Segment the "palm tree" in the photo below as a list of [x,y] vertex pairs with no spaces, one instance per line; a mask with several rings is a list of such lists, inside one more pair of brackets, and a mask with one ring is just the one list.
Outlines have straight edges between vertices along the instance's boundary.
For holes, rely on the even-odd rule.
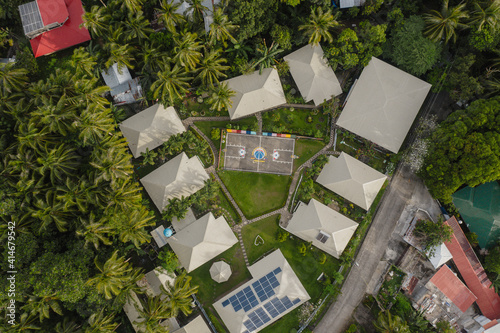
[[443,0],[443,3],[441,11],[432,10],[430,13],[424,14],[424,18],[426,23],[426,27],[424,30],[424,34],[430,39],[436,43],[444,38],[446,44],[451,38],[455,43],[457,36],[457,30],[460,29],[467,28],[467,25],[462,22],[468,16],[467,11],[464,10],[466,5],[467,4],[463,3],[450,9],[448,5],[450,0]]
[[109,23],[111,20],[111,15],[107,12],[107,8],[95,5],[92,6],[90,11],[85,12],[82,17],[83,21],[82,25],[90,31],[91,31],[93,35],[97,36],[101,36],[105,35],[108,31],[109,27]]
[[13,63],[8,63],[6,64],[0,64],[0,95],[5,97],[14,92],[23,90],[27,83],[28,79],[27,75],[28,71],[22,68],[15,68]]
[[88,321],[88,325],[83,332],[88,333],[106,333],[113,332],[117,329],[119,325],[114,320],[114,314],[104,315],[104,308],[98,312],[91,315]]
[[108,187],[104,190],[104,195],[101,197],[106,201],[102,201],[102,206],[105,210],[106,214],[111,216],[118,213],[122,211],[136,210],[142,208],[142,197],[140,189],[137,183],[133,183],[129,180],[125,180],[120,184],[116,188]]
[[90,78],[94,76],[94,69],[97,64],[97,58],[93,55],[90,54],[87,50],[82,47],[75,49],[71,58],[70,65],[76,70],[75,73],[80,76],[86,75]]
[[156,9],[158,16],[159,21],[163,23],[166,29],[173,33],[177,32],[176,31],[175,27],[185,22],[185,17],[181,14],[177,13],[177,11],[181,5],[181,2],[175,3],[174,4],[174,0],[161,0],[160,5],[160,9]]
[[106,148],[102,147],[96,148],[92,153],[89,164],[95,168],[95,180],[98,184],[102,181],[109,181],[113,188],[119,187],[118,180],[126,180],[133,174],[133,167],[130,160],[131,158],[127,150],[122,147],[112,146]]
[[228,87],[227,83],[223,82],[216,87],[212,92],[211,96],[209,97],[208,102],[211,106],[210,108],[219,112],[222,110],[227,110],[231,108],[232,104],[232,97],[236,95],[236,93]]
[[155,160],[158,156],[158,153],[153,150],[154,151],[150,151],[147,147],[145,152],[141,152],[141,156],[143,157],[143,161],[142,164],[145,165],[153,165],[155,164]]
[[190,6],[188,10],[186,11],[188,12],[191,19],[195,24],[203,22],[204,18],[206,12],[208,12],[208,8],[203,5],[203,0],[186,0],[186,1]]
[[136,14],[129,12],[128,16],[124,23],[126,31],[126,39],[129,41],[136,39],[140,41],[148,38],[149,34],[155,31],[150,27],[150,23],[145,18],[142,11],[138,11]]
[[67,230],[66,227],[71,215],[71,211],[66,208],[63,202],[58,201],[56,196],[54,192],[48,191],[45,194],[45,198],[35,197],[32,208],[28,208],[31,216],[39,220],[40,220],[41,224],[39,228],[40,233],[47,228],[50,224],[54,223],[60,232],[64,232]]
[[109,53],[109,57],[105,64],[106,68],[109,68],[117,62],[119,72],[122,68],[127,67],[133,70],[134,66],[132,63],[134,60],[134,55],[135,49],[131,45],[127,44],[118,44],[114,42],[110,42],[105,44]]
[[38,124],[44,125],[50,132],[57,133],[65,137],[69,132],[75,130],[72,126],[73,123],[77,118],[75,105],[68,105],[65,94],[63,95],[55,105],[52,100],[44,96],[42,98],[41,104],[35,111],[31,113],[32,121]]
[[100,244],[101,243],[105,245],[111,245],[112,243],[108,236],[113,233],[113,228],[107,225],[103,219],[95,222],[95,215],[92,213],[89,214],[88,220],[82,217],[79,217],[79,220],[83,228],[76,231],[76,234],[79,236],[84,237],[86,247],[91,242],[97,250]]
[[114,125],[112,119],[109,114],[109,109],[106,109],[99,105],[91,103],[83,110],[78,121],[73,125],[80,130],[79,137],[84,146],[91,144],[95,144],[107,137],[114,131]]
[[377,321],[373,322],[373,324],[377,332],[384,333],[410,333],[410,331],[407,323],[398,316],[392,316],[389,311],[381,311],[378,316]]
[[45,148],[42,152],[40,157],[36,158],[40,166],[37,171],[44,176],[48,173],[53,186],[64,182],[67,177],[74,174],[79,165],[79,161],[74,149],[65,144],[60,144],[57,148],[49,149]]
[[252,68],[259,66],[259,74],[261,74],[264,68],[268,68],[273,66],[273,63],[277,63],[275,57],[284,50],[279,48],[279,44],[275,44],[274,41],[269,48],[267,48],[265,40],[263,40],[263,43],[257,47],[257,53],[258,59],[252,63]]
[[197,39],[198,35],[195,33],[187,32],[182,34],[178,37],[174,37],[174,41],[175,45],[173,51],[175,54],[173,60],[185,68],[186,72],[194,70],[196,66],[200,61],[202,54],[200,51],[203,47]]
[[162,51],[151,43],[146,41],[141,45],[141,50],[138,55],[141,60],[141,71],[143,75],[147,72],[152,73],[157,73],[160,69],[160,63],[164,62],[168,58],[168,54]]
[[126,8],[129,12],[135,13],[140,11],[142,9],[142,5],[144,2],[144,0],[114,0],[118,2],[116,3],[121,3],[121,8],[122,10]]
[[50,317],[50,310],[51,310],[59,315],[63,315],[62,309],[59,303],[59,299],[53,294],[41,297],[32,295],[29,297],[21,309],[31,315],[38,315],[41,323],[45,319]]
[[95,194],[98,188],[96,185],[90,186],[88,180],[82,177],[76,181],[70,177],[68,177],[64,184],[56,187],[56,196],[57,200],[64,203],[64,208],[68,209],[74,206],[76,206],[79,211],[84,213],[87,212],[89,205],[94,205],[98,204],[97,196]]
[[191,295],[195,294],[198,290],[198,286],[191,286],[192,277],[186,275],[186,272],[185,272],[178,276],[177,276],[173,284],[167,280],[166,288],[162,285],[160,288],[163,294],[166,296],[163,302],[166,304],[169,309],[170,313],[170,317],[177,317],[180,310],[185,316],[189,315],[192,311],[191,304],[192,302]]
[[37,316],[25,313],[22,313],[19,318],[18,322],[13,326],[9,324],[8,323],[7,329],[6,327],[4,332],[4,327],[2,327],[2,332],[9,333],[30,332],[34,330],[41,330],[41,328],[34,323]]
[[226,59],[220,57],[220,50],[212,50],[208,52],[205,48],[205,54],[201,61],[199,68],[199,72],[196,78],[201,81],[204,86],[213,87],[214,85],[219,83],[219,78],[223,77],[227,77],[223,72],[231,67],[223,65],[221,64],[226,63]]
[[153,216],[149,215],[149,213],[142,205],[140,210],[133,210],[129,212],[126,217],[122,220],[123,222],[119,229],[120,231],[119,240],[125,243],[132,242],[138,249],[143,244],[150,241],[151,235],[147,232],[146,228],[154,226],[156,222],[153,220]]
[[225,41],[228,39],[234,43],[233,44],[237,43],[236,39],[231,35],[239,26],[233,24],[223,12],[222,8],[217,8],[213,14],[213,21],[210,26],[209,37],[209,44],[214,46],[216,42],[222,42],[225,48],[227,45]]
[[141,301],[141,308],[136,305],[136,309],[143,320],[139,322],[135,322],[135,325],[143,329],[143,331],[153,333],[168,333],[168,329],[162,326],[160,326],[160,322],[171,317],[171,310],[168,306],[162,299],[162,295],[158,295],[154,297],[148,297],[146,301]]
[[321,7],[317,7],[315,12],[314,8],[311,12],[308,23],[303,25],[299,26],[299,30],[305,30],[305,35],[309,37],[309,44],[318,45],[323,39],[331,43],[333,42],[333,37],[329,31],[340,24],[336,20],[338,16],[337,12],[334,16],[329,8],[325,13]]
[[80,326],[67,317],[65,317],[62,322],[58,322],[55,327],[55,333],[81,333]]
[[472,15],[470,23],[478,24],[478,31],[482,29],[484,25],[488,25],[494,30],[497,26],[500,21],[500,0],[495,0],[491,1],[486,1],[482,3],[476,2],[475,5],[475,9],[472,13]]
[[118,251],[115,251],[109,259],[102,265],[98,263],[96,255],[94,262],[97,268],[100,272],[86,282],[91,286],[95,286],[98,292],[104,295],[106,299],[111,299],[115,295],[119,294],[121,288],[129,283],[130,277],[130,273],[132,272],[132,268],[123,256],[118,259]]
[[153,98],[162,100],[161,101],[163,105],[173,104],[175,99],[182,99],[182,94],[186,93],[189,86],[188,81],[192,78],[187,76],[186,72],[176,65],[172,68],[169,63],[161,64],[161,70],[157,73],[158,79],[152,84],[151,89],[153,92]]

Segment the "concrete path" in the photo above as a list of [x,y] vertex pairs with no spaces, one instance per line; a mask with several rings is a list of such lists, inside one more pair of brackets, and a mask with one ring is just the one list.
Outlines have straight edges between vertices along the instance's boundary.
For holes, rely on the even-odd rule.
[[341,294],[334,304],[327,312],[320,323],[314,329],[314,333],[340,333],[344,331],[352,318],[353,312],[363,298],[370,280],[378,278],[374,274],[381,259],[384,254],[394,229],[407,204],[415,193],[425,193],[427,190],[421,180],[404,167],[397,170],[384,194],[379,207],[368,230],[367,234],[349,274],[346,279],[342,288]]

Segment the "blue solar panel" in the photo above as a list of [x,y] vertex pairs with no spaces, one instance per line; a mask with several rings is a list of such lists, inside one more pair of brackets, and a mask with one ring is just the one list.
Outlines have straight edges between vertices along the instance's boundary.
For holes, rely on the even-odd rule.
[[265,323],[266,323],[271,320],[270,319],[266,312],[261,308],[260,307],[255,310],[255,311],[261,320]]
[[236,305],[238,306],[234,306],[234,311],[236,312],[240,310],[242,308],[241,305]]
[[247,321],[243,322],[244,326],[250,331],[254,331],[256,328],[252,321],[250,320],[245,320]]
[[222,306],[225,307],[230,304],[230,301],[228,300],[224,300],[226,301],[222,302]]
[[229,298],[230,302],[233,302],[238,298],[234,295]]
[[272,273],[269,273],[265,276],[269,279],[271,278],[274,277],[274,272],[270,272]]
[[293,305],[295,305],[300,302],[300,299],[298,298],[293,301]]
[[281,299],[281,300],[284,306],[288,309],[292,307],[293,305],[289,298],[286,296]]
[[273,272],[275,274],[277,274],[281,272],[282,271],[280,267],[276,268]]
[[236,295],[239,300],[243,295],[244,297],[244,293],[245,292],[241,291],[236,294]]

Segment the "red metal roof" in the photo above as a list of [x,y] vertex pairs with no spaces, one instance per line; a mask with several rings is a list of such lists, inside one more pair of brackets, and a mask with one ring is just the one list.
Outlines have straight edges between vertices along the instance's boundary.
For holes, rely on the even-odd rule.
[[[86,28],[80,26],[83,22],[82,16],[84,11],[80,0],[64,0],[69,14],[69,19],[65,22],[63,26],[54,29],[43,33],[30,41],[35,57],[37,57],[50,54],[69,47],[82,43],[91,39],[89,32]],[[46,2],[50,2],[50,0],[39,1],[39,6],[44,4]],[[40,12],[43,14],[47,9],[40,8]]]
[[37,0],[38,7],[42,18],[43,23],[45,26],[53,23],[60,23],[60,24],[64,23],[69,16],[68,10],[66,4],[64,0]]
[[453,256],[453,260],[464,280],[467,286],[477,298],[476,302],[484,316],[491,320],[500,318],[500,297],[491,286],[491,281],[487,278],[482,266],[466,238],[455,217],[453,217],[444,223],[452,226],[454,233],[451,242],[444,243]]
[[463,312],[464,312],[475,302],[477,298],[465,285],[448,267],[449,266],[444,265],[432,278],[430,281],[432,283],[445,295]]

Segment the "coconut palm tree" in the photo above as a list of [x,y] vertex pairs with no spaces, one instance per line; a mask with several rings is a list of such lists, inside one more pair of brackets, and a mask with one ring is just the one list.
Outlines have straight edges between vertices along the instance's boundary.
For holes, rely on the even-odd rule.
[[133,70],[134,66],[132,63],[134,61],[134,57],[135,49],[131,45],[127,44],[118,44],[114,42],[110,42],[105,44],[107,46],[106,48],[109,54],[108,60],[105,63],[106,68],[110,68],[112,66],[116,63],[120,72],[122,68],[127,67]]
[[407,323],[398,316],[392,316],[389,311],[381,311],[378,316],[377,320],[373,324],[377,332],[384,333],[410,333],[410,331]]
[[318,45],[323,39],[331,43],[333,42],[333,37],[329,31],[338,26],[339,24],[336,19],[339,17],[337,12],[334,16],[329,8],[325,13],[322,7],[318,6],[316,10],[312,9],[308,22],[306,24],[299,26],[299,30],[304,30],[305,35],[309,37],[309,44]]
[[49,149],[46,147],[41,151],[41,156],[36,159],[40,166],[37,170],[43,177],[48,174],[52,185],[55,186],[64,182],[67,177],[74,174],[80,164],[74,148],[72,148],[65,144],[61,144],[55,148]]
[[80,132],[78,137],[82,142],[84,146],[91,144],[95,144],[107,137],[114,131],[114,125],[109,113],[109,109],[106,109],[101,106],[94,103],[91,103],[83,110],[78,121],[74,125]]
[[124,10],[125,8],[130,12],[135,13],[141,11],[142,7],[142,3],[143,4],[145,0],[114,0],[112,1],[116,1],[117,5],[121,3],[121,9]]
[[151,236],[146,230],[146,228],[154,226],[156,222],[153,220],[153,216],[149,215],[149,213],[143,206],[138,210],[133,210],[129,211],[127,215],[122,221],[122,223],[119,228],[119,240],[125,243],[132,242],[138,249],[143,244],[150,241]]
[[472,13],[472,15],[470,23],[477,24],[478,30],[482,29],[484,25],[489,25],[493,30],[497,27],[500,20],[500,0],[492,0],[494,1],[475,2],[475,9]]
[[112,243],[108,237],[114,233],[113,227],[106,225],[106,222],[101,219],[98,221],[95,220],[95,216],[92,212],[88,217],[89,218],[79,217],[81,228],[75,232],[77,235],[85,239],[85,247],[91,242],[97,250],[101,243],[105,245],[111,245]]
[[426,26],[424,33],[427,37],[433,41],[438,42],[444,38],[446,44],[451,38],[455,43],[457,36],[457,30],[467,28],[467,26],[463,21],[469,16],[465,9],[466,3],[461,4],[452,8],[449,8],[449,0],[443,0],[443,3],[441,11],[432,10],[431,12],[424,15]]
[[174,0],[161,0],[159,9],[156,9],[158,16],[159,21],[163,23],[166,29],[174,34],[176,31],[176,26],[182,25],[185,21],[185,17],[181,14],[177,13],[178,10],[181,5],[181,2],[175,3],[174,4]]
[[204,20],[205,13],[209,11],[208,8],[203,5],[203,0],[185,0],[190,6],[188,10],[187,11],[192,22],[196,24],[203,22]]
[[83,332],[88,333],[106,333],[113,332],[117,329],[119,325],[114,320],[114,314],[104,315],[104,309],[101,309],[99,312],[92,314],[88,320],[88,325]]
[[169,317],[177,317],[181,311],[185,315],[189,315],[192,311],[191,305],[192,301],[191,296],[198,291],[198,286],[191,286],[192,277],[187,275],[185,271],[181,275],[177,276],[173,284],[167,280],[166,287],[160,286],[162,293],[166,296],[163,302],[166,304],[169,309],[170,315]]
[[101,36],[105,35],[108,31],[109,27],[109,23],[111,20],[111,14],[110,16],[106,7],[100,7],[95,5],[92,6],[90,11],[85,12],[82,17],[83,21],[82,25],[86,28],[95,36]]
[[213,89],[212,93],[207,102],[211,105],[210,109],[219,111],[223,110],[227,110],[232,107],[232,102],[231,98],[237,94],[228,87],[227,83],[223,82]]
[[158,153],[153,150],[154,151],[150,151],[147,147],[145,152],[141,152],[141,156],[143,157],[143,161],[142,164],[145,165],[153,165],[155,164],[155,160],[158,156]]
[[152,84],[151,89],[153,92],[153,98],[158,99],[165,105],[172,105],[176,99],[182,99],[182,94],[186,93],[189,86],[188,82],[191,78],[182,68],[176,65],[172,67],[168,62],[161,65],[161,70],[157,74],[158,79]]
[[118,251],[115,251],[109,259],[102,265],[97,260],[97,255],[94,259],[95,266],[100,272],[86,282],[91,286],[95,286],[98,292],[104,295],[106,299],[110,299],[115,295],[119,295],[121,287],[122,288],[130,282],[130,275],[133,270],[125,259],[124,257],[118,257]]
[[141,46],[141,50],[138,55],[140,60],[141,67],[141,71],[143,75],[147,72],[150,73],[157,73],[160,69],[160,63],[161,63],[168,59],[168,54],[157,47],[151,42],[145,41]]
[[61,233],[67,231],[66,227],[71,218],[71,213],[73,212],[64,207],[64,203],[58,201],[54,192],[48,191],[45,194],[45,198],[36,197],[34,198],[33,207],[28,208],[30,216],[40,221],[39,233],[47,229],[48,225],[54,224]]
[[22,310],[31,315],[39,315],[39,320],[41,323],[44,319],[48,319],[50,316],[50,311],[52,311],[59,315],[63,315],[62,309],[58,299],[54,294],[41,297],[32,295],[28,297],[25,303],[21,308]]
[[75,75],[82,76],[86,75],[90,77],[96,76],[94,70],[97,64],[97,58],[93,55],[90,54],[87,50],[82,47],[75,49],[72,56],[70,61],[71,67],[75,69]]
[[116,189],[119,185],[118,180],[127,180],[132,175],[133,169],[131,162],[131,157],[127,150],[122,147],[113,146],[104,148],[102,147],[97,148],[92,152],[89,164],[94,168],[95,181],[98,183],[102,181],[109,181],[111,186]]
[[275,44],[274,41],[269,48],[267,48],[265,40],[263,40],[263,43],[257,47],[257,55],[259,58],[252,63],[252,68],[259,67],[259,74],[261,74],[263,69],[271,67],[277,62],[275,59],[275,57],[284,50],[279,48],[279,44]]
[[10,333],[29,332],[41,330],[41,328],[35,323],[36,319],[36,315],[32,315],[27,313],[22,313],[19,318],[15,325],[12,325],[8,323],[4,323],[0,326],[1,332],[6,333]]
[[37,124],[40,124],[46,127],[50,132],[59,134],[64,137],[74,130],[72,125],[77,118],[75,105],[68,105],[66,98],[64,95],[55,103],[50,99],[46,97],[42,97],[41,105],[39,105],[37,109],[31,113],[32,121]]
[[11,93],[18,91],[22,91],[26,85],[28,81],[28,76],[27,78],[28,70],[21,68],[15,68],[13,63],[8,63],[6,64],[0,64],[0,96],[7,96]]
[[140,209],[142,206],[142,197],[140,189],[137,183],[133,183],[129,180],[125,180],[115,188],[107,187],[104,191],[102,205],[105,209],[106,214],[111,216],[120,212]]
[[140,307],[136,306],[136,310],[137,310],[142,320],[139,322],[135,322],[136,326],[143,329],[143,331],[147,332],[156,333],[168,333],[168,329],[166,327],[160,326],[160,322],[171,317],[170,315],[171,313],[170,309],[166,303],[162,300],[161,295],[158,295],[154,297],[148,297],[146,301],[140,301],[142,306]]
[[136,13],[129,12],[126,19],[123,24],[124,24],[126,33],[126,40],[131,41],[137,39],[140,41],[148,38],[149,34],[155,31],[150,27],[150,23],[146,19],[142,11],[139,11]]
[[209,44],[214,45],[218,42],[222,42],[225,48],[227,45],[226,40],[230,39],[229,40],[233,42],[233,44],[237,43],[236,39],[231,35],[239,26],[232,23],[228,18],[223,12],[222,8],[218,7],[213,13],[213,21],[210,26],[209,37]]
[[213,87],[214,85],[219,83],[219,78],[223,78],[228,77],[222,72],[231,68],[222,64],[227,62],[226,59],[220,57],[220,50],[214,50],[208,51],[205,49],[204,55],[200,63],[198,75],[197,74],[196,79],[200,80],[204,86]]
[[196,33],[186,32],[174,38],[174,43],[175,45],[173,51],[175,55],[173,59],[175,62],[181,66],[183,66],[186,72],[194,70],[196,66],[200,61],[202,55],[201,51],[202,47],[198,39],[198,35]]

